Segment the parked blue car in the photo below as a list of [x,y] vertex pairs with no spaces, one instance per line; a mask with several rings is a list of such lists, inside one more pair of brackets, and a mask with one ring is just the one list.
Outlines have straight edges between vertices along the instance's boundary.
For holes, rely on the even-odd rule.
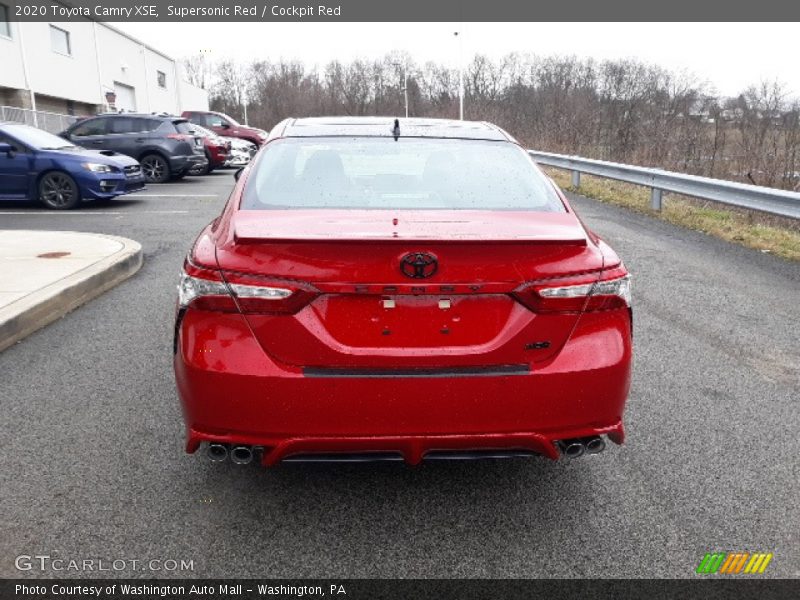
[[0,122],[0,200],[39,200],[51,209],[71,209],[88,199],[106,200],[144,188],[145,181],[140,164],[130,157],[110,151],[89,150],[72,144],[57,136],[36,128],[17,123]]

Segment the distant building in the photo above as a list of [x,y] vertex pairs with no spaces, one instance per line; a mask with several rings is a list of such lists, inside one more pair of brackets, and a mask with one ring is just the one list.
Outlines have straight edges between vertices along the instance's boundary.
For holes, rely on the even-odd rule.
[[105,23],[88,20],[71,22],[9,22],[10,5],[0,0],[0,107],[6,108],[0,119],[9,119],[15,107],[30,122],[31,112],[83,116],[114,110],[179,114],[185,110],[208,110],[208,93],[184,80],[181,65],[168,55]]

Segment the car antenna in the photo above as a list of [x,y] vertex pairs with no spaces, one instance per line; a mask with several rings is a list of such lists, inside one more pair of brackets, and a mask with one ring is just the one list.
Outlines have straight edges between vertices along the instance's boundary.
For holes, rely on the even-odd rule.
[[399,119],[395,119],[394,122],[394,126],[392,130],[392,133],[394,137],[394,140],[397,141],[400,135],[400,128]]

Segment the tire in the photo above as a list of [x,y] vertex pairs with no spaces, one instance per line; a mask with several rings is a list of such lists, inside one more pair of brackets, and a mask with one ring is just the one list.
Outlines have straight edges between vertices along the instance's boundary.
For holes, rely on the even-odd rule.
[[213,170],[212,163],[212,159],[210,154],[211,153],[207,152],[205,153],[207,161],[206,164],[197,174],[203,176],[210,174]]
[[59,171],[52,171],[44,175],[40,180],[38,188],[39,196],[40,201],[48,208],[56,210],[66,210],[75,208],[80,204],[81,200],[80,190],[72,177],[66,173]]
[[196,176],[203,176],[208,175],[211,171],[210,162],[207,162],[205,166],[200,169],[195,170],[193,169],[188,172],[189,175]]
[[165,183],[171,179],[171,172],[168,161],[159,154],[149,154],[141,158],[140,162],[145,179],[149,183]]

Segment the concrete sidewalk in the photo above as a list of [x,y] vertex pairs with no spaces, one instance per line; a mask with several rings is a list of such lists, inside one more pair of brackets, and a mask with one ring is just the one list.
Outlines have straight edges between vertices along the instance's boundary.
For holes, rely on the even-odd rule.
[[140,243],[121,237],[90,233],[51,231],[0,230],[0,352],[28,335],[95,297],[136,273],[142,265],[142,252]]

